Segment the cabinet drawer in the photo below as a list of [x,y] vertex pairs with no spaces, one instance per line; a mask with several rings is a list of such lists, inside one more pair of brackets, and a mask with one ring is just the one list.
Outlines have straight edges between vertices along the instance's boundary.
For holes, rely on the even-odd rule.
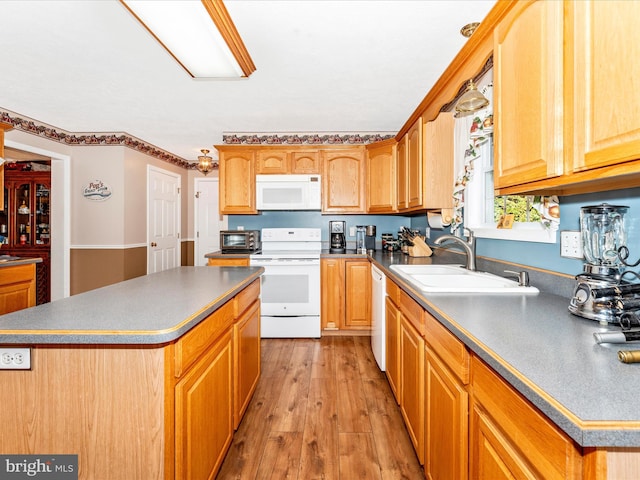
[[231,258],[208,258],[208,266],[249,266],[249,258],[237,257]]
[[227,328],[233,324],[234,316],[234,301],[229,301],[195,327],[180,338],[175,345],[175,376],[179,379],[187,370],[213,343]]
[[469,374],[470,356],[464,344],[459,340],[445,327],[431,315],[425,312],[425,325],[426,333],[425,337],[427,342],[433,350],[459,379],[464,384],[468,384],[469,380]]
[[234,297],[234,317],[237,318],[259,297],[260,291],[260,279],[257,279],[251,284]]
[[387,295],[390,299],[395,305],[400,305],[400,288],[394,282],[387,278],[386,283],[386,291]]
[[403,315],[409,320],[419,333],[421,336],[425,336],[424,310],[422,306],[420,305],[404,291],[400,291],[400,309]]
[[0,283],[4,285],[23,283],[32,281],[34,279],[35,271],[34,264],[26,264],[20,265],[0,268]]
[[[519,451],[518,455],[526,459],[529,466],[536,469],[540,478],[555,478],[559,479],[580,478],[581,462],[580,451],[570,438],[499,376],[489,367],[473,355],[471,361],[471,379],[473,403],[482,406],[480,410],[474,406],[475,410],[486,412],[503,436]],[[476,421],[474,416],[472,422]]]

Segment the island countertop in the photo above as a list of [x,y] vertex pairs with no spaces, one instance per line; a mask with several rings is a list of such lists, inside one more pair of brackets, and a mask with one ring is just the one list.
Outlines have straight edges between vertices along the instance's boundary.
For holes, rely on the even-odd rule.
[[265,269],[258,267],[178,267],[158,273],[143,276],[34,307],[0,316],[0,344],[146,344],[159,345],[179,338],[260,276]]

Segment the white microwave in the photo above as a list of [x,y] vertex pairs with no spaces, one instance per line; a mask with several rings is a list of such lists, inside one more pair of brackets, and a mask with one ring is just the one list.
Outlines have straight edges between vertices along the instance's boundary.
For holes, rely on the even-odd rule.
[[313,174],[309,175],[296,174],[294,175],[256,175],[256,201],[258,210],[321,210],[321,176]]

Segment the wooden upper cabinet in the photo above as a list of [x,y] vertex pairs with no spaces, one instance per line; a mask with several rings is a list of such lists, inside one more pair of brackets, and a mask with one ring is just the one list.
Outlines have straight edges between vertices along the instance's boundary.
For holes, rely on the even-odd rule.
[[397,211],[396,189],[397,185],[396,173],[397,169],[396,152],[396,147],[397,143],[395,139],[392,139],[381,142],[377,142],[367,146],[367,184],[366,188],[367,196],[367,213],[392,213]]
[[552,178],[563,174],[563,2],[533,1],[518,2],[494,30],[494,156],[495,189]]
[[430,209],[437,209],[441,208],[448,209],[453,208],[454,154],[454,118],[451,112],[443,112],[433,121],[424,123],[424,152],[425,184],[424,207]]
[[323,193],[323,212],[365,213],[365,151],[362,147],[358,148],[328,150],[324,150],[322,187]]
[[319,151],[291,151],[290,166],[290,173],[295,174],[321,174],[320,155]]
[[256,174],[285,174],[289,173],[288,152],[281,150],[258,150],[256,153]]
[[320,159],[320,154],[318,150],[310,150],[260,148],[256,150],[256,174],[321,174]]
[[255,175],[254,162],[255,152],[251,149],[244,150],[232,149],[226,150],[222,147],[217,147],[220,153],[219,160],[220,177],[219,194],[219,204],[221,214],[257,214],[255,196]]
[[402,211],[408,209],[408,175],[409,175],[407,150],[408,140],[408,134],[405,134],[397,145],[397,206],[398,210]]
[[424,170],[422,142],[422,118],[419,118],[407,133],[407,163],[408,167],[407,178],[407,186],[408,208],[423,208],[424,180]]
[[568,2],[570,38],[567,39],[572,49],[567,56],[569,64],[567,68],[573,71],[567,90],[572,95],[572,109],[568,110],[569,124],[574,126],[575,146],[576,150],[569,158],[571,171],[576,172],[620,163],[640,158],[640,112],[637,99],[638,91],[636,79],[640,76],[640,46],[638,30],[638,19],[640,15],[640,3],[626,1],[592,2]]

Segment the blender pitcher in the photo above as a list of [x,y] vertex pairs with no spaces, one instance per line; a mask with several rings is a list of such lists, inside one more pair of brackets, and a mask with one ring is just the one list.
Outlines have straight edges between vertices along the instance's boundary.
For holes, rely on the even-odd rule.
[[[584,256],[588,264],[594,267],[590,273],[609,274],[613,273],[608,269],[618,270],[621,262],[618,256],[618,249],[626,244],[625,215],[629,207],[625,206],[615,206],[604,203],[600,205],[582,207],[580,213],[580,222],[582,235]],[[585,271],[589,270],[585,265]]]

